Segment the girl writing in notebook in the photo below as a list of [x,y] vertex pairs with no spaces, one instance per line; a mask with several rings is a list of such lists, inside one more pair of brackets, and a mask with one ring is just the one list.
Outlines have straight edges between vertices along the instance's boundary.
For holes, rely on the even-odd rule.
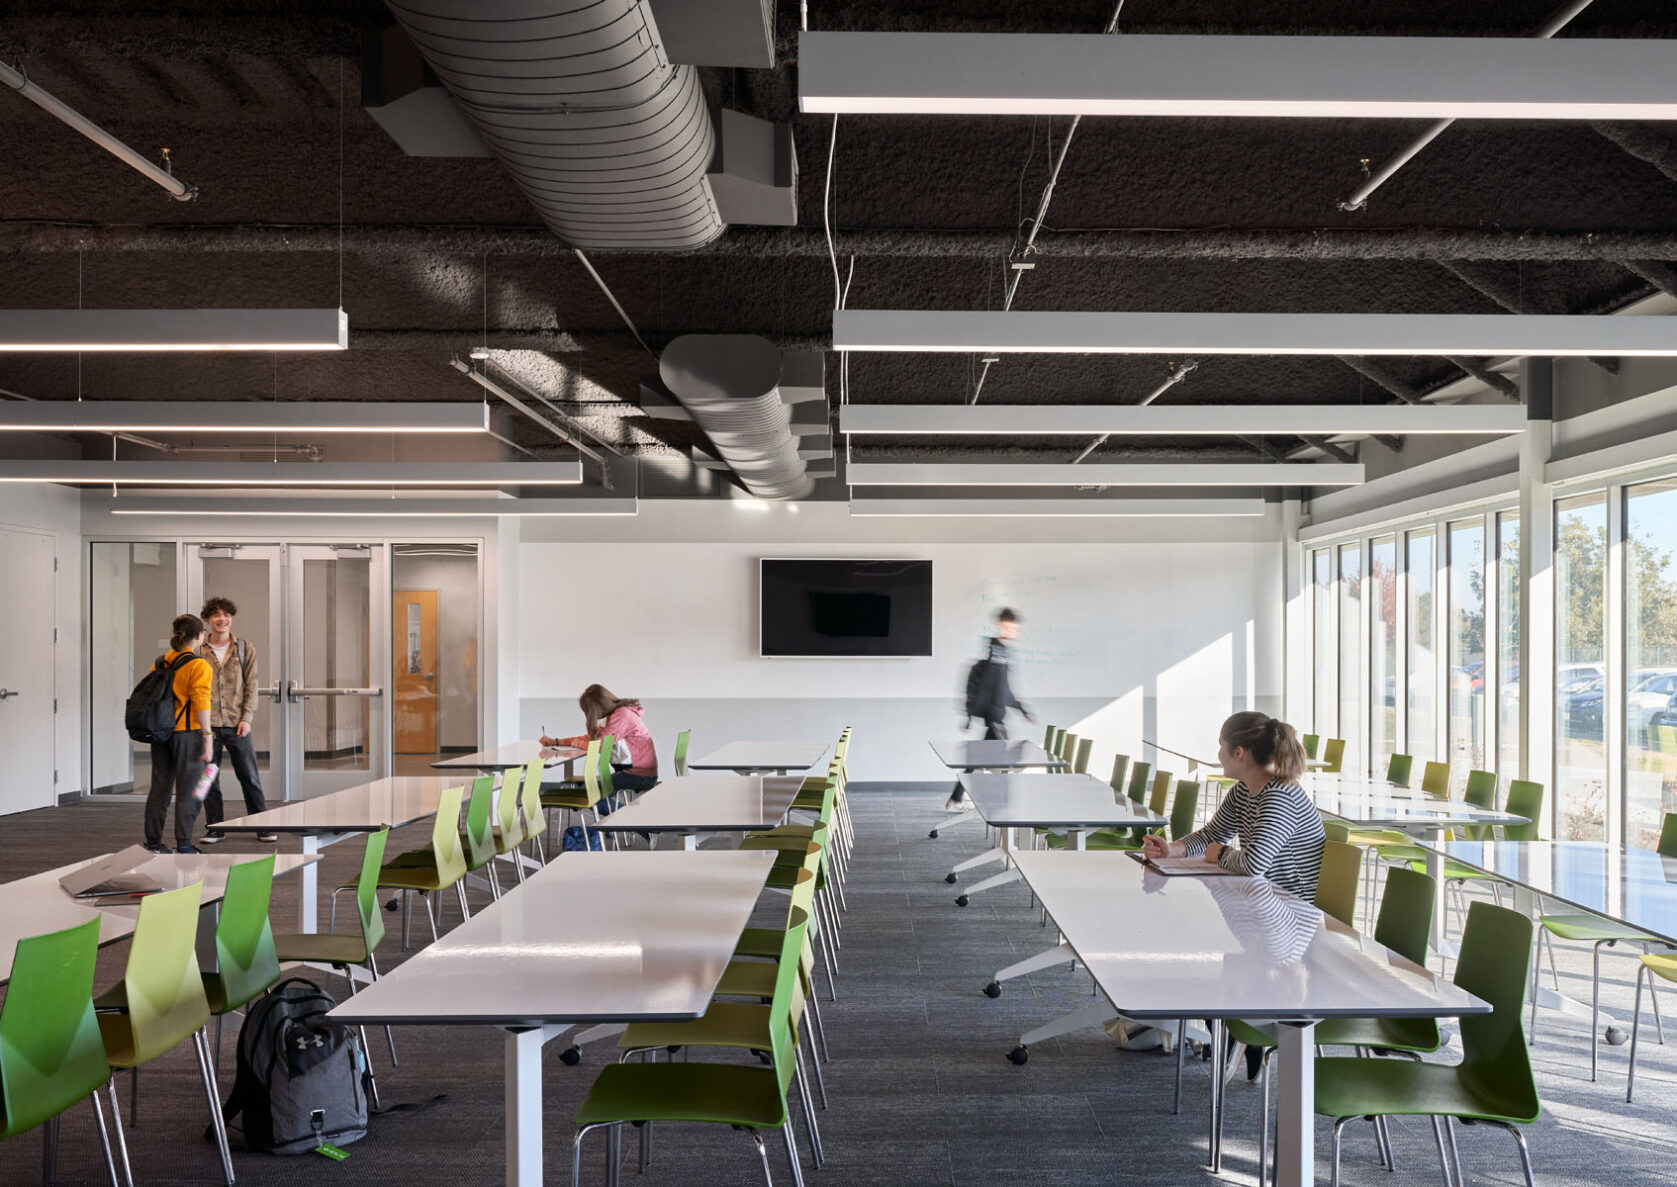
[[[642,720],[642,705],[637,699],[618,697],[601,684],[590,684],[579,697],[579,705],[584,715],[586,731],[584,735],[566,738],[540,737],[541,745],[585,749],[590,741],[612,735],[616,740],[612,779],[615,790],[645,791],[658,783],[657,760],[653,740]],[[626,752],[626,761],[617,761]]]
[[1314,898],[1326,836],[1317,809],[1298,781],[1305,768],[1305,752],[1293,726],[1258,711],[1244,711],[1230,716],[1220,729],[1218,757],[1225,775],[1238,781],[1224,798],[1210,821],[1202,828],[1172,843],[1152,834],[1144,838],[1145,855],[1151,858],[1202,856],[1235,873],[1261,877],[1309,902]]

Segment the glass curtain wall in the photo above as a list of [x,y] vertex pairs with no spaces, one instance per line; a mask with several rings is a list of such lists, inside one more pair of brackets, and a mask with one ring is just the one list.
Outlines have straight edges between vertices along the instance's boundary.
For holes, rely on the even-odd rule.
[[1501,785],[1519,776],[1520,668],[1519,660],[1521,591],[1519,557],[1520,540],[1518,512],[1505,512],[1497,515],[1498,557],[1497,601],[1498,657],[1497,699],[1498,703],[1498,772]]
[[1338,733],[1346,742],[1343,770],[1364,772],[1368,769],[1360,748],[1362,734],[1360,666],[1360,634],[1363,612],[1361,546],[1340,546],[1339,553],[1339,696]]
[[1371,624],[1369,690],[1371,713],[1369,747],[1371,759],[1378,769],[1398,746],[1397,723],[1397,675],[1398,617],[1395,537],[1390,536],[1370,541],[1369,596],[1371,600]]
[[1596,493],[1558,500],[1555,505],[1555,606],[1556,628],[1555,763],[1556,837],[1570,840],[1605,840],[1606,759],[1604,750],[1606,531],[1606,494]]
[[1333,589],[1332,554],[1330,549],[1318,549],[1312,555],[1313,661],[1313,731],[1324,737],[1338,736],[1336,710],[1337,647],[1333,627],[1332,605]]
[[1677,554],[1677,480],[1665,480],[1625,487],[1624,520],[1626,686],[1624,708],[1625,748],[1623,838],[1630,845],[1653,849],[1658,841],[1664,813],[1677,807]]
[[1436,557],[1436,539],[1433,530],[1408,532],[1406,536],[1406,567],[1407,749],[1417,762],[1433,760],[1436,746],[1435,694],[1437,675],[1434,636],[1434,592]]
[[1449,756],[1453,794],[1460,794],[1465,787],[1467,770],[1485,768],[1485,685],[1488,673],[1485,664],[1485,577],[1483,520],[1476,519],[1452,523],[1449,527],[1449,578],[1450,600],[1449,641]]

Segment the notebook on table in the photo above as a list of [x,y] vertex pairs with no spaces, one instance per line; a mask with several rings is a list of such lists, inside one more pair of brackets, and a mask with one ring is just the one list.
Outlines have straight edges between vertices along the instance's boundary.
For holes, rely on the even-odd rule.
[[97,860],[60,878],[60,886],[75,899],[142,895],[161,892],[164,888],[155,878],[135,871],[155,855],[142,845],[133,845],[119,852]]
[[1243,876],[1202,857],[1174,857],[1148,858],[1138,851],[1130,851],[1130,857],[1163,876]]

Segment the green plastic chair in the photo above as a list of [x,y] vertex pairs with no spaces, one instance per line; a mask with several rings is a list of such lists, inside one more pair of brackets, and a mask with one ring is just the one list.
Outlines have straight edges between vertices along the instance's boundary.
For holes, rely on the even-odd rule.
[[[768,1067],[737,1063],[675,1062],[614,1064],[602,1070],[573,1119],[578,1128],[573,1144],[573,1187],[580,1186],[583,1139],[596,1128],[613,1127],[613,1139],[608,1149],[608,1178],[616,1182],[618,1137],[623,1123],[661,1121],[721,1124],[746,1131],[754,1141],[766,1181],[772,1183],[762,1131],[780,1129],[796,1175],[801,1180],[796,1143],[791,1131],[787,1092],[796,1070],[797,1047],[791,1019],[799,956],[808,924],[808,915],[787,927],[779,954],[779,974],[768,1013]],[[643,1123],[642,1142],[648,1140]]]
[[540,801],[544,811],[557,808],[575,817],[583,832],[585,851],[591,844],[588,835],[588,823],[582,812],[593,812],[597,816],[597,807],[602,795],[602,785],[598,775],[602,740],[596,738],[588,743],[583,769],[584,778],[581,790],[563,785],[556,787],[542,787]]
[[692,730],[682,730],[677,736],[673,754],[673,766],[677,777],[685,777],[688,773],[686,760]]
[[1044,750],[1052,755],[1053,751],[1053,743],[1057,727],[1051,724],[1045,726],[1045,730],[1044,739],[1042,745]]
[[1542,1110],[1522,1031],[1521,1015],[1533,934],[1531,921],[1519,913],[1481,901],[1471,904],[1454,973],[1454,984],[1492,1005],[1492,1013],[1460,1017],[1461,1063],[1453,1065],[1392,1059],[1318,1057],[1315,1063],[1315,1112],[1333,1118],[1333,1185],[1337,1187],[1342,1129],[1348,1121],[1361,1116],[1432,1116],[1442,1164],[1447,1143],[1453,1163],[1456,1146],[1450,1118],[1506,1129],[1516,1140],[1527,1187],[1534,1187],[1530,1158],[1520,1126],[1536,1122]]
[[1336,841],[1326,841],[1320,865],[1314,902],[1319,909],[1350,927],[1355,927],[1356,904],[1363,857],[1362,850],[1354,845]]
[[1393,785],[1405,787],[1409,786],[1412,773],[1413,757],[1406,754],[1394,753],[1389,760],[1385,778],[1386,782]]
[[[98,1090],[113,1083],[91,997],[101,921],[95,918],[69,929],[18,941],[0,1015],[0,1139],[9,1138],[57,1117],[84,1098],[92,1102],[107,1171],[113,1187],[119,1182]],[[125,1173],[129,1165],[113,1086],[111,1096],[118,1144]]]
[[1044,748],[1051,756],[1058,757],[1060,744],[1065,732],[1063,728],[1056,726],[1050,727],[1049,742]]
[[1322,769],[1327,773],[1342,773],[1344,753],[1346,745],[1345,739],[1328,738],[1323,744],[1322,758],[1326,766]]
[[[1498,776],[1493,772],[1475,769],[1469,771],[1464,794],[1464,803],[1484,809],[1496,810],[1498,806]],[[1465,826],[1464,835],[1468,840],[1489,840],[1494,838],[1492,826],[1487,825]]]
[[[377,896],[379,876],[390,830],[386,827],[369,834],[365,843],[360,875],[355,885],[360,935],[335,932],[336,899],[333,899],[332,932],[284,934],[273,937],[280,962],[302,962],[326,965],[339,971],[348,983],[351,997],[357,992],[357,982],[349,970],[352,966],[365,968],[374,983],[379,979],[375,950],[387,934]],[[385,1026],[392,1067],[398,1066],[392,1028]],[[363,1051],[370,1051],[363,1027],[361,1029]],[[375,1080],[372,1093],[376,1108],[377,1092]]]
[[123,980],[93,1000],[109,1066],[134,1070],[191,1039],[197,1055],[225,1181],[231,1186],[234,1177],[206,1034],[210,1011],[195,953],[197,920],[202,894],[202,882],[142,898]]
[[432,861],[429,865],[396,867],[387,864],[379,870],[378,889],[401,891],[404,902],[404,950],[408,944],[407,911],[410,893],[418,892],[424,903],[434,942],[438,936],[435,913],[431,906],[430,895],[456,886],[466,875],[465,857],[460,843],[459,828],[461,806],[465,791],[464,786],[442,790],[432,832]]
[[1079,741],[1075,758],[1073,762],[1073,773],[1083,774],[1087,773],[1094,740],[1090,737],[1084,737]]
[[[1196,781],[1178,780],[1172,801],[1168,827],[1170,838],[1175,841],[1193,830],[1201,785]],[[1113,851],[1129,851],[1139,849],[1142,844],[1131,830],[1099,830],[1089,833],[1085,840],[1085,848],[1090,850]],[[1050,835],[1047,839],[1049,848],[1061,849],[1067,847],[1067,838],[1059,835]],[[1160,832],[1155,829],[1142,831]]]
[[1069,770],[1070,765],[1074,760],[1076,748],[1079,742],[1078,734],[1067,732],[1062,733],[1058,741],[1057,757],[1068,766],[1061,770]]
[[1131,767],[1130,777],[1126,792],[1127,796],[1131,801],[1139,804],[1144,801],[1152,772],[1152,764],[1144,762],[1137,762]]
[[[1666,981],[1677,982],[1677,952],[1667,951],[1656,953],[1644,953],[1640,958],[1637,982],[1627,1077],[1626,1102],[1633,1103],[1635,1063],[1638,1042],[1641,1011],[1641,998],[1644,979],[1648,981],[1650,997],[1654,991],[1652,978],[1656,976]],[[1673,817],[1667,815],[1668,824]]]
[[1121,800],[1124,795],[1124,790],[1131,760],[1130,756],[1123,754],[1117,754],[1114,759],[1109,785],[1114,792],[1115,800]]
[[[496,852],[491,816],[494,793],[494,775],[485,775],[474,778],[466,805],[465,827],[459,830],[459,835],[468,872],[476,872],[492,862]],[[433,849],[428,845],[423,848],[405,851],[385,863],[386,868],[425,867],[434,865]],[[491,880],[492,897],[499,898],[499,887]],[[463,917],[470,917],[466,905],[462,902]],[[338,889],[352,889],[357,884],[346,884]],[[463,882],[457,888],[463,896]]]
[[1317,758],[1321,739],[1318,734],[1302,734],[1301,741],[1303,748],[1308,758],[1313,760]]
[[1450,798],[1450,767],[1448,762],[1429,761],[1424,764],[1420,790],[1431,799],[1445,800]]
[[[542,837],[546,829],[545,813],[540,798],[543,765],[540,760],[533,760],[522,770],[522,783],[519,789],[518,798],[521,814],[520,823],[525,843],[530,844],[533,856],[542,866],[546,864],[545,848]],[[502,793],[506,795],[504,783]]]
[[[511,857],[517,879],[521,884],[525,879],[523,865],[516,854],[526,839],[526,821],[521,795],[523,786],[528,780],[527,768],[511,768],[503,773],[499,794],[495,798],[495,821],[491,826],[491,837],[495,857]],[[492,865],[491,882],[498,889],[498,871]],[[537,799],[539,804],[540,791],[538,771]]]
[[272,855],[233,866],[229,870],[215,935],[218,971],[202,973],[203,988],[215,1023],[215,1067],[219,1075],[222,1028],[225,1015],[236,1011],[263,993],[280,979],[281,969],[268,916],[276,857]]

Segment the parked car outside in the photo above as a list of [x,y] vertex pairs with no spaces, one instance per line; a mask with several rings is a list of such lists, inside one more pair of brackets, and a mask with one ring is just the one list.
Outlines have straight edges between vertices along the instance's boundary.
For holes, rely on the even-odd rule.
[[1603,709],[1604,681],[1598,678],[1587,682],[1565,696],[1565,716],[1566,734],[1569,738],[1599,740],[1603,737]]

